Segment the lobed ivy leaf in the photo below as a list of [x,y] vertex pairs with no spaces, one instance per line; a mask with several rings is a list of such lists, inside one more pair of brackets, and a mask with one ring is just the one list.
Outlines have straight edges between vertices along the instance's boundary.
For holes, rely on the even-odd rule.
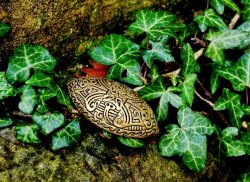
[[233,0],[219,0],[221,3],[222,4],[226,6],[239,14],[240,12],[240,10],[236,3],[233,2]]
[[238,135],[238,129],[234,127],[226,127],[222,132],[221,144],[223,148],[226,155],[229,156],[240,156],[245,154],[245,149],[243,145],[239,140],[233,138]]
[[46,87],[51,88],[51,86],[53,82],[51,77],[46,74],[42,72],[35,72],[25,83],[25,84],[33,86],[42,87]]
[[172,62],[174,61],[174,57],[171,54],[170,48],[165,45],[166,44],[168,40],[168,36],[166,35],[167,36],[162,36],[156,39],[156,41],[149,40],[148,42],[151,47],[152,47],[151,49],[147,50],[143,53],[143,59],[146,63],[149,68],[151,68],[154,60],[158,60],[164,62]]
[[250,155],[250,131],[248,131],[246,132],[241,134],[241,135],[240,139],[239,139],[245,150],[248,155]]
[[13,124],[13,121],[10,119],[9,118],[3,119],[0,118],[0,128],[3,128],[9,126]]
[[204,13],[204,15],[196,15],[194,18],[194,22],[195,20],[198,24],[201,31],[204,32],[206,31],[208,27],[211,27],[219,29],[227,29],[227,25],[223,22],[222,18],[219,17],[213,9],[206,9]]
[[216,103],[215,102],[214,110],[218,111],[219,110],[223,110],[227,109],[229,111],[230,119],[232,126],[239,128],[241,127],[241,118],[244,114],[244,112],[242,110],[240,101],[241,99],[240,95],[233,92],[230,92],[230,90],[226,88],[224,88],[222,96],[218,99]]
[[10,57],[10,62],[9,62],[6,74],[8,81],[12,84],[16,82],[16,81],[23,82],[27,80],[29,78],[31,69],[48,72],[53,70],[56,64],[56,61],[54,57],[43,47],[39,45],[23,44],[19,45],[14,51],[14,55]]
[[189,46],[191,45],[187,43],[185,44],[184,44],[181,50],[181,57],[182,65],[181,70],[182,74],[184,77],[184,78],[188,75],[195,72],[199,72],[200,70],[199,64],[194,60],[194,53],[191,46]]
[[131,138],[127,138],[119,136],[117,136],[117,138],[119,141],[121,143],[126,146],[133,148],[140,148],[145,146],[145,145],[142,139]]
[[223,50],[232,48],[237,47],[248,37],[248,33],[240,30],[234,30],[224,29],[226,30],[222,30],[215,32],[210,31],[206,36],[205,39],[209,40],[211,41],[209,45],[207,47],[205,51],[205,56],[206,56],[211,59],[216,63],[221,66],[223,66],[225,62],[225,57],[224,52]]
[[184,164],[188,166],[192,170],[197,171],[201,171],[205,167],[206,155],[206,135],[211,135],[215,128],[211,125],[210,120],[203,116],[193,111],[187,107],[181,107],[178,112],[178,122],[180,126],[173,124],[166,126],[167,133],[162,136],[159,142],[160,154],[163,156],[171,156],[176,155],[183,156],[183,160]]
[[[142,82],[140,78],[139,72],[140,66],[138,62],[136,60],[138,59],[139,55],[139,46],[122,36],[120,35],[112,34],[107,36],[106,36],[104,40],[101,42],[99,46],[95,48],[89,53],[90,55],[95,61],[108,66],[111,66],[108,72],[106,77],[109,79],[113,79],[117,78],[126,82],[130,84],[137,85],[142,85]],[[126,76],[124,77],[121,75],[125,72],[126,72]]]
[[33,114],[32,117],[33,122],[40,126],[41,128],[41,132],[45,135],[47,135],[51,133],[55,130],[62,126],[64,123],[64,115],[60,113],[54,112],[56,113],[51,113],[42,115],[36,112],[36,113]]
[[210,3],[212,7],[216,10],[218,14],[222,15],[224,11],[224,6],[221,2],[220,0],[209,0]]
[[190,75],[186,75],[186,77],[182,85],[182,88],[181,95],[180,95],[185,102],[189,104],[190,108],[191,107],[194,99],[194,85],[197,78],[197,75],[195,74],[188,74]]
[[162,77],[159,77],[157,80],[150,85],[145,87],[138,91],[139,95],[146,101],[158,98],[160,98],[160,100],[156,110],[156,118],[158,122],[162,122],[163,121],[167,118],[168,112],[168,105],[169,103],[173,106],[177,108],[178,108],[185,103],[184,102],[182,98],[178,95],[172,92],[175,91],[172,87],[170,87],[166,90],[164,81]]
[[5,72],[0,72],[0,100],[1,100],[8,97],[13,96],[17,95],[16,94],[16,92],[13,86],[9,84],[7,80],[6,81]]
[[240,57],[238,61],[232,66],[224,69],[217,70],[217,73],[224,78],[229,80],[232,84],[233,88],[238,91],[242,91],[246,88],[244,87],[250,87],[250,53],[245,53],[244,55]]
[[59,131],[52,135],[52,150],[57,150],[62,148],[71,146],[77,144],[78,144],[79,141],[81,137],[81,132],[79,123],[77,119],[73,119],[68,125]]
[[164,35],[168,35],[172,37],[176,37],[175,33],[172,29],[176,20],[176,16],[168,12],[164,11],[155,11],[145,10],[141,10],[136,13],[136,21],[129,26],[128,29],[128,33],[135,35],[139,35],[145,32],[147,36],[150,40],[151,39]]
[[25,143],[41,143],[41,142],[38,136],[39,132],[40,129],[38,125],[34,124],[30,124],[32,125],[23,125],[15,126],[15,130],[16,138],[17,140]]
[[35,91],[33,87],[28,85],[26,85],[22,86],[19,90],[22,94],[21,96],[21,100],[18,105],[19,110],[26,114],[31,114],[33,111],[35,106],[37,105],[38,101],[38,96]]
[[2,37],[10,30],[10,26],[2,22],[0,22],[0,37]]

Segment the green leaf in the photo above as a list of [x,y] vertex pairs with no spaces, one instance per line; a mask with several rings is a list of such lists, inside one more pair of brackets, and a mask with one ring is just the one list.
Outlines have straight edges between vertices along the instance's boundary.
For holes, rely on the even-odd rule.
[[238,140],[234,139],[234,137],[238,135],[238,129],[234,127],[228,127],[222,131],[222,136],[221,140],[223,149],[225,150],[225,154],[228,156],[240,156],[245,154],[245,149],[242,143]]
[[[109,79],[113,79],[117,78],[131,84],[136,85],[142,85],[142,81],[140,79],[139,72],[140,66],[138,62],[136,60],[138,59],[139,55],[139,46],[122,36],[120,35],[113,34],[106,36],[104,40],[101,42],[99,46],[95,48],[89,53],[90,55],[95,61],[105,65],[111,66],[107,74],[107,78]],[[126,76],[122,77],[122,72],[127,72]]]
[[31,114],[38,102],[38,96],[32,86],[27,85],[23,85],[25,86],[22,86],[19,90],[21,93],[22,91],[21,100],[18,105],[18,107],[23,113],[27,114]]
[[40,129],[38,125],[34,124],[30,124],[32,125],[25,125],[15,126],[16,139],[22,142],[29,143],[41,143],[41,142],[38,136],[39,132]]
[[62,148],[67,147],[78,144],[79,139],[80,141],[81,136],[81,132],[79,123],[77,119],[73,119],[66,127],[52,135],[52,150],[57,150]]
[[248,34],[249,33],[238,30],[234,30],[224,29],[226,30],[222,30],[215,32],[210,31],[206,36],[205,39],[209,40],[211,41],[209,45],[207,47],[205,51],[205,55],[210,58],[216,63],[219,65],[223,66],[225,61],[225,56],[223,50],[226,49],[230,49],[238,46],[247,38]]
[[51,88],[52,82],[53,82],[51,77],[50,77],[46,74],[41,72],[37,72],[29,78],[25,83],[28,85],[40,87],[46,87]]
[[10,30],[10,26],[2,22],[0,22],[0,37],[2,37]]
[[151,39],[164,35],[168,35],[174,37],[175,37],[175,34],[173,30],[170,29],[174,26],[174,23],[176,19],[175,15],[165,11],[155,11],[145,10],[141,10],[136,13],[136,21],[130,25],[127,32],[135,35],[139,35],[143,33],[146,33],[149,39]]
[[176,155],[183,156],[183,160],[184,164],[188,166],[192,170],[197,171],[201,171],[205,167],[206,155],[206,135],[211,135],[215,128],[211,125],[210,120],[203,116],[193,111],[187,107],[182,107],[178,112],[178,122],[180,127],[174,124],[168,125],[166,128],[168,133],[162,136],[159,143],[160,153],[163,156],[171,156]]
[[0,100],[1,100],[8,97],[16,95],[16,92],[13,86],[9,84],[7,80],[6,81],[5,72],[0,72]]
[[158,60],[164,62],[172,62],[174,61],[174,57],[171,54],[170,48],[165,45],[166,44],[168,40],[168,36],[166,35],[167,36],[163,36],[159,37],[156,41],[149,40],[149,44],[152,48],[150,50],[146,50],[143,54],[143,60],[145,61],[149,68],[151,68],[154,60]]
[[211,92],[213,94],[216,92],[219,87],[220,83],[219,74],[218,76],[217,69],[218,69],[217,65],[214,65],[212,68],[212,72],[210,80]]
[[215,102],[214,110],[218,111],[219,110],[223,110],[227,109],[229,111],[231,124],[236,127],[239,128],[241,127],[241,118],[244,114],[244,112],[242,110],[240,100],[241,99],[239,94],[233,93],[235,92],[230,92],[230,90],[226,88],[224,88],[222,96],[218,99],[216,103]]
[[45,101],[50,99],[58,95],[57,94],[57,93],[52,91],[48,89],[39,89],[38,91],[40,94],[38,103],[39,103],[37,108],[36,110],[41,113],[45,113],[49,112],[47,105],[45,102]]
[[196,21],[198,23],[199,27],[203,33],[204,32],[205,32],[208,27],[213,27],[219,29],[226,29],[227,27],[227,26],[223,21],[215,12],[213,9],[206,9],[204,13],[204,15],[197,15],[194,17],[194,21]]
[[190,35],[195,34],[195,33],[197,30],[197,24],[193,22],[189,24],[180,32],[179,36],[179,40],[181,44],[185,43],[185,39],[187,39]]
[[246,88],[244,87],[250,87],[250,53],[245,53],[244,55],[240,57],[238,61],[232,66],[224,69],[217,70],[217,73],[224,78],[229,80],[232,84],[233,88],[238,91],[242,91]]
[[13,124],[13,121],[12,120],[8,118],[6,119],[1,119],[0,117],[0,128],[3,128],[9,126]]
[[219,0],[221,3],[222,4],[228,7],[239,14],[240,12],[240,10],[236,3],[235,3],[231,0]]
[[161,97],[161,96],[165,91],[166,89],[164,81],[162,77],[159,77],[157,80],[150,85],[143,88],[138,91],[138,92],[142,99],[146,101],[154,99]]
[[191,107],[194,99],[194,85],[197,78],[197,75],[195,74],[191,74],[187,75],[185,80],[184,81],[182,87],[182,91],[181,96],[185,102],[189,104],[190,108]]
[[247,38],[244,40],[243,41],[239,46],[240,49],[245,48],[250,45],[250,21],[245,21],[245,22],[241,24],[241,25],[237,27],[237,30],[241,30],[242,31],[247,32],[249,33]]
[[187,43],[188,44],[184,44],[182,49],[181,50],[181,56],[182,64],[181,71],[184,77],[187,77],[185,76],[195,72],[198,72],[199,69],[196,68],[199,68],[199,64],[194,60],[194,53],[191,46]]
[[250,115],[250,106],[245,106],[245,104],[242,108],[245,114],[246,115]]
[[159,103],[159,105],[157,107],[156,114],[156,118],[157,122],[161,122],[167,119],[168,111],[168,109],[169,97],[167,92],[164,92],[161,97]]
[[66,93],[60,86],[54,83],[53,83],[49,89],[53,92],[51,93],[56,93],[57,102],[68,107],[69,108],[71,108],[71,101],[69,95],[67,94]]
[[148,75],[151,79],[151,82],[154,82],[156,79],[160,77],[159,71],[158,70],[158,66],[155,64],[153,64]]
[[32,117],[33,122],[37,124],[41,127],[41,131],[44,135],[48,135],[49,134],[55,130],[57,129],[64,124],[64,115],[60,113],[55,113],[57,112],[50,114],[51,113],[42,115],[36,112],[36,113],[33,114]]
[[142,139],[131,138],[127,138],[119,136],[117,136],[117,138],[119,141],[121,143],[126,146],[133,148],[140,148],[145,146],[145,145]]
[[7,73],[6,74],[7,78],[11,84],[15,83],[16,81],[23,82],[27,80],[29,78],[31,69],[48,72],[53,70],[56,64],[56,61],[54,57],[43,47],[39,45],[21,44],[21,45],[17,47],[14,51],[13,57],[12,55],[7,69]]
[[218,14],[222,15],[224,11],[224,5],[219,1],[221,0],[209,0],[210,3],[212,7],[216,10]]
[[246,0],[248,1],[244,3],[244,8],[242,12],[242,18],[245,20],[250,20],[250,4],[248,0]]
[[239,139],[243,146],[247,154],[250,155],[250,131],[244,133],[242,133],[240,139]]

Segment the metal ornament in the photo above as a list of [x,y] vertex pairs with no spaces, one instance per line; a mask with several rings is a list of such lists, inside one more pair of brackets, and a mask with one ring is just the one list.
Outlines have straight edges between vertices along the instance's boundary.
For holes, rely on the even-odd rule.
[[101,128],[111,133],[122,136],[126,137],[135,138],[144,138],[153,135],[157,134],[159,131],[155,117],[154,113],[148,104],[139,97],[138,93],[137,93],[127,86],[118,82],[110,80],[98,78],[77,78],[79,79],[74,79],[68,83],[68,90],[71,98],[73,102],[79,111],[81,113],[91,122]]

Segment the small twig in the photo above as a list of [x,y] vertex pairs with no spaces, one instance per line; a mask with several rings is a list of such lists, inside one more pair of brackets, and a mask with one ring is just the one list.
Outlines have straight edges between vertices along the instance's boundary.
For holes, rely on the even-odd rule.
[[239,19],[240,17],[240,15],[239,14],[235,14],[235,16],[234,16],[229,24],[229,29],[233,29],[235,26],[235,25]]
[[200,85],[201,89],[203,90],[205,94],[209,99],[213,99],[212,95],[210,93],[204,86],[198,78],[197,78],[196,82]]
[[202,97],[196,90],[195,88],[194,90],[195,94],[202,100],[212,107],[214,107],[214,103],[213,103],[210,101]]
[[10,114],[17,116],[27,118],[32,118],[32,115],[25,114],[19,111],[14,111]]

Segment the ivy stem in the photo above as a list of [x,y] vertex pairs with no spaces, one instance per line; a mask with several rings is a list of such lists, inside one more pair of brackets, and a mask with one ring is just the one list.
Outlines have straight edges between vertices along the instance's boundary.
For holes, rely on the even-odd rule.
[[32,115],[25,114],[21,112],[17,111],[14,111],[10,114],[17,116],[27,118],[32,118]]
[[213,99],[212,95],[210,93],[204,86],[198,78],[197,78],[196,82],[200,85],[201,89],[203,90],[205,94],[209,99]]
[[202,100],[206,102],[206,103],[212,107],[214,107],[214,103],[213,103],[210,101],[204,98],[198,93],[196,89],[194,89],[195,94]]

